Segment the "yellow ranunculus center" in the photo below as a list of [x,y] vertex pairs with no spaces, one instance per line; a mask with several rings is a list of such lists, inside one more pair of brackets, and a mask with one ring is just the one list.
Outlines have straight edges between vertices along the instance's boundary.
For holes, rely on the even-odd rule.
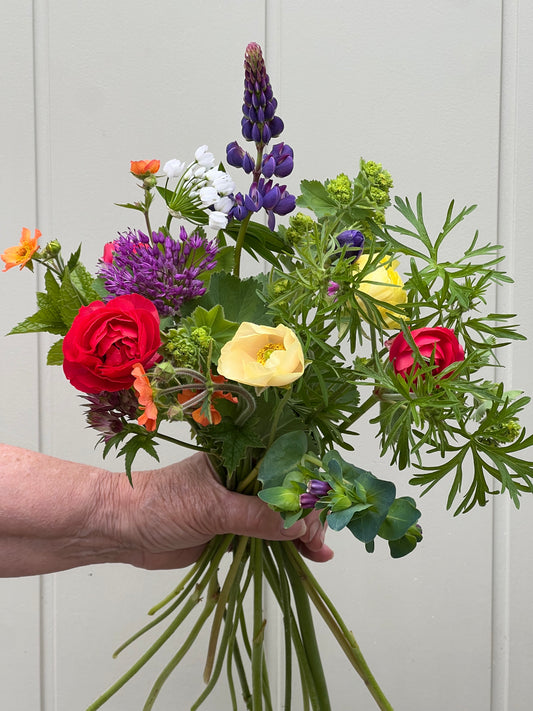
[[280,350],[285,350],[283,344],[269,343],[259,350],[256,356],[256,361],[264,366],[270,357],[273,351]]

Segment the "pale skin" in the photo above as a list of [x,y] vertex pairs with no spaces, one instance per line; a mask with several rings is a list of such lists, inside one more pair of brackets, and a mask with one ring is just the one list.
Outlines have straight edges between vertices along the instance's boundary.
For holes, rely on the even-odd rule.
[[230,533],[272,540],[294,540],[303,555],[317,562],[328,561],[334,554],[324,542],[324,529],[314,514],[284,530],[281,517],[257,498],[227,491],[216,478],[205,454],[196,454],[176,464],[152,470],[133,472],[133,489],[125,475],[94,467],[74,463],[0,443],[0,577],[15,577],[51,573],[85,565],[110,562],[125,563],[148,569],[165,569],[185,567],[196,561],[208,541],[218,534]]

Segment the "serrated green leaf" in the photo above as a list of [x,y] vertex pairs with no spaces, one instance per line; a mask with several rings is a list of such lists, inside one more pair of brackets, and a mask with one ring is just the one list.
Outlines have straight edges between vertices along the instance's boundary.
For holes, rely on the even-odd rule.
[[226,273],[213,274],[211,279],[209,291],[195,302],[209,311],[218,305],[222,306],[225,318],[238,324],[246,321],[263,325],[272,325],[272,319],[267,316],[265,304],[257,293],[263,289],[263,283],[260,277],[253,277],[241,280],[237,277]]
[[63,361],[63,352],[62,347],[63,343],[63,339],[60,339],[53,344],[50,348],[47,355],[47,365],[62,365]]
[[67,268],[65,268],[60,289],[60,293],[59,306],[62,320],[69,328],[74,319],[78,314],[80,307],[84,304]]
[[84,266],[84,265],[78,262],[73,270],[70,271],[70,277],[73,285],[74,285],[84,301],[87,304],[99,299],[99,295],[94,286],[94,278]]
[[317,180],[303,180],[300,184],[301,193],[296,202],[298,206],[305,207],[312,210],[316,216],[320,218],[335,215],[338,211],[338,206],[335,201],[331,198],[324,185]]
[[256,434],[252,424],[248,422],[243,426],[236,426],[232,421],[223,421],[219,424],[213,427],[213,434],[222,445],[222,455],[225,467],[230,472],[235,471],[242,460],[250,448],[258,448],[262,447],[262,442]]
[[131,474],[134,461],[139,451],[143,450],[159,462],[159,458],[155,446],[156,444],[153,439],[153,436],[147,433],[143,434],[138,433],[134,435],[122,448],[118,453],[118,456],[125,456],[125,468],[128,479],[131,485],[133,486],[132,478]]

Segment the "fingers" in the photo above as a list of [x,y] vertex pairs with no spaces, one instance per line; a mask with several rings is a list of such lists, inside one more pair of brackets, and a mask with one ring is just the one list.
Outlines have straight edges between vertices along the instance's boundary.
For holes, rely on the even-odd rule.
[[267,505],[255,496],[242,495],[234,492],[227,491],[218,518],[218,533],[230,532],[238,535],[242,535],[270,540],[292,540],[307,534],[307,526],[302,519],[288,529],[283,528],[283,521],[279,514],[270,509]]
[[273,511],[263,502],[255,497],[242,495],[227,491],[223,515],[219,522],[220,532],[227,532],[259,538],[266,540],[294,540],[298,549],[305,557],[316,562],[325,562],[333,558],[333,551],[324,543],[325,533],[325,528],[320,521],[317,512],[312,512],[305,519],[301,519],[288,529],[284,528],[283,521],[279,513]]

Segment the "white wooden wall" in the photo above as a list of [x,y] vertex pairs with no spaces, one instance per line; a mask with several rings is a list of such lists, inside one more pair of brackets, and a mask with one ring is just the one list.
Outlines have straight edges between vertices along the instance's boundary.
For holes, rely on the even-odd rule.
[[[0,28],[0,251],[18,241],[22,225],[42,230],[45,240],[56,236],[71,250],[84,240],[84,263],[94,265],[104,243],[135,219],[113,203],[135,199],[135,186],[128,172],[130,159],[187,157],[204,142],[222,159],[227,141],[239,139],[243,52],[249,40],[262,44],[286,129],[283,138],[296,149],[295,192],[301,177],[332,177],[339,171],[355,172],[360,156],[383,162],[395,178],[396,194],[413,197],[422,189],[430,223],[439,226],[449,200],[478,205],[464,239],[478,226],[484,239],[504,243],[516,285],[493,296],[501,311],[517,310],[524,331],[533,337],[531,277],[533,206],[533,83],[533,4],[516,0],[305,0],[197,0],[193,2],[124,0],[3,0]],[[396,711],[529,711],[533,694],[533,626],[530,609],[533,564],[531,558],[533,500],[525,500],[518,514],[503,500],[455,520],[444,508],[444,489],[421,499],[425,541],[413,556],[393,562],[382,548],[371,557],[349,536],[329,535],[337,559],[315,569],[347,618]],[[145,611],[172,587],[179,573],[150,573],[122,566],[94,566],[56,575],[0,581],[0,708],[4,711],[81,711],[133,660],[136,650],[113,662],[110,656],[115,646],[145,621]],[[47,339],[19,336],[0,340],[0,437],[5,441],[76,461],[101,463],[75,395],[58,370],[44,367]],[[366,692],[324,633],[323,640],[335,711],[373,709]],[[33,311],[35,282],[29,271],[0,274],[0,333]],[[161,711],[186,709],[200,687],[201,652],[192,655],[161,696]],[[507,384],[532,390],[530,344],[516,346],[507,357]],[[141,709],[140,699],[157,670],[154,666],[108,704],[109,711]],[[383,474],[370,434],[361,439],[356,461]],[[408,493],[407,475],[391,472],[401,493]],[[213,698],[205,709],[225,711],[227,703]],[[276,621],[270,626],[269,641],[276,655]],[[166,449],[164,462],[183,455]]]

